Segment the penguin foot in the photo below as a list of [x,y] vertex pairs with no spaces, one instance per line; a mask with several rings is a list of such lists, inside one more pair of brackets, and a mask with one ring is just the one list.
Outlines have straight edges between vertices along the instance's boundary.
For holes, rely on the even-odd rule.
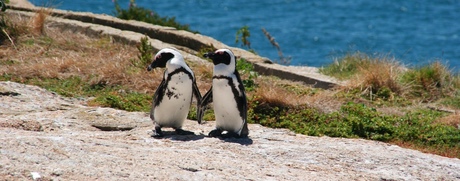
[[164,136],[161,130],[161,128],[156,127],[154,131],[153,129],[153,135],[152,133],[151,137],[156,138],[162,138]]
[[179,129],[175,129],[176,134],[181,135],[192,135],[196,133],[189,131],[188,131],[178,128]]
[[222,131],[218,129],[213,129],[215,130],[210,131],[208,135],[210,137],[218,137],[222,135]]

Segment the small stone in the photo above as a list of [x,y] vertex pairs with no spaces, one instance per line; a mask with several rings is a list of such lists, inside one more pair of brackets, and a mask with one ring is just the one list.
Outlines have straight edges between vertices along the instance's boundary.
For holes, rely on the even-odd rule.
[[41,179],[41,177],[39,173],[37,172],[31,172],[32,178],[33,180],[37,180]]

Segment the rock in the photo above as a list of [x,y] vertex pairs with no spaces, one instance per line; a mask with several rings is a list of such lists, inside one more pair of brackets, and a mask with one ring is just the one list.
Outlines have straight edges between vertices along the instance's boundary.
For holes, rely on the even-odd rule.
[[27,0],[10,0],[10,3],[7,5],[12,6],[17,6],[29,8],[34,8],[35,6]]
[[[31,172],[39,173],[40,179],[47,180],[199,180],[354,180],[460,180],[460,160],[456,158],[448,158],[403,148],[385,143],[358,139],[350,139],[323,137],[314,137],[296,134],[284,129],[273,129],[254,124],[249,124],[250,134],[248,139],[217,139],[204,136],[215,127],[213,121],[200,125],[193,121],[185,121],[184,129],[192,131],[196,134],[183,136],[173,134],[173,129],[165,129],[165,139],[156,139],[149,137],[153,126],[146,112],[128,112],[109,108],[87,107],[80,100],[61,97],[38,87],[10,82],[0,82],[0,89],[6,89],[19,94],[15,96],[0,96],[0,154],[0,176],[12,180],[31,178]],[[93,125],[110,124],[114,127],[128,125],[125,130],[102,131]],[[20,126],[7,126],[18,123],[25,124],[40,125],[41,129],[26,129]],[[49,105],[57,108],[49,110]]]

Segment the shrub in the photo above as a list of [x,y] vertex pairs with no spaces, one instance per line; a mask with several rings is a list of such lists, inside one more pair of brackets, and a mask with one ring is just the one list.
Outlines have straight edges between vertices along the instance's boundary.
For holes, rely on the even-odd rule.
[[235,38],[235,43],[237,43],[241,42],[241,47],[246,47],[248,50],[249,51],[253,53],[257,53],[251,47],[251,42],[249,40],[250,35],[249,26],[246,25],[237,30]]
[[344,57],[338,59],[336,58],[333,63],[319,69],[320,73],[334,77],[341,80],[349,79],[350,78],[358,72],[360,68],[358,67],[366,67],[370,64],[371,58],[367,55],[359,52],[351,54],[351,53],[346,54]]
[[400,94],[402,93],[402,87],[399,83],[399,77],[401,70],[399,66],[395,61],[385,58],[375,58],[370,61],[367,67],[360,66],[359,71],[355,80],[358,80],[357,84],[351,86],[359,87],[365,91],[363,93],[370,95],[370,100],[373,100],[373,95],[376,96],[382,95],[383,97],[387,99],[391,97],[391,93]]
[[452,74],[448,69],[448,68],[438,61],[430,64],[419,68],[412,69],[406,72],[402,76],[402,81],[410,85],[411,86],[410,93],[413,97],[421,98],[424,102],[430,102],[446,96],[453,96],[456,90],[459,86],[459,79]]
[[5,11],[7,7],[6,8],[6,3],[9,3],[9,0],[5,0],[4,2],[4,0],[0,0],[0,11]]
[[46,18],[51,14],[51,9],[47,8],[40,8],[35,14],[31,21],[32,21],[31,23],[33,32],[39,35],[43,35],[45,32],[45,31],[44,27]]
[[370,100],[374,100],[378,98],[386,100],[393,100],[394,96],[403,94],[404,86],[399,83],[400,76],[402,69],[396,61],[387,57],[377,57],[373,58],[360,53],[358,53],[351,55],[347,55],[343,60],[338,62],[323,71],[332,71],[337,70],[342,73],[337,74],[340,76],[351,77],[344,89],[357,89],[362,95]]
[[367,107],[363,104],[349,103],[341,107],[341,111],[347,115],[344,119],[344,121],[349,123],[348,126],[351,126],[351,133],[359,137],[367,139],[383,141],[388,141],[394,138],[394,134],[395,130],[393,123],[393,116],[386,116],[382,115],[372,108]]
[[166,26],[173,27],[179,30],[183,30],[195,33],[199,33],[195,31],[192,31],[189,27],[189,25],[184,25],[177,22],[176,23],[175,17],[162,17],[155,12],[151,10],[143,8],[144,7],[137,7],[135,3],[135,0],[130,0],[129,8],[127,9],[122,9],[119,4],[117,0],[114,1],[115,7],[115,16],[122,19],[131,20],[135,20],[162,26]]
[[149,42],[149,38],[147,36],[140,38],[140,42],[137,46],[137,48],[139,52],[137,61],[135,60],[132,61],[133,65],[137,67],[143,67],[145,68],[153,59],[153,48]]
[[253,91],[257,85],[254,79],[257,78],[258,74],[258,73],[254,71],[254,69],[253,65],[242,58],[241,58],[237,60],[236,65],[236,69],[238,70],[242,77],[242,81],[246,91]]
[[14,46],[15,46],[15,43],[14,42],[18,36],[19,36],[27,31],[27,27],[24,25],[19,25],[11,22],[9,17],[7,17],[7,15],[1,12],[0,13],[0,30],[1,28],[0,37],[0,45],[3,44],[5,44],[4,41],[8,41],[9,42]]

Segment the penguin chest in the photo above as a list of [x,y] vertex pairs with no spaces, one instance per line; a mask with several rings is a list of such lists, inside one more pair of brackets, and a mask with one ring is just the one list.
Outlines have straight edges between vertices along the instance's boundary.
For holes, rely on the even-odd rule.
[[[236,132],[240,131],[243,125],[243,121],[240,115],[235,97],[239,95],[234,95],[232,89],[234,89],[229,83],[230,79],[213,79],[213,102],[216,121],[216,127],[228,131]],[[232,85],[237,85],[236,83]]]
[[184,73],[178,73],[171,76],[170,80],[168,81],[163,95],[161,101],[159,105],[155,107],[154,114],[154,118],[157,123],[163,126],[170,127],[181,127],[188,114],[192,99],[192,81],[188,75]]

